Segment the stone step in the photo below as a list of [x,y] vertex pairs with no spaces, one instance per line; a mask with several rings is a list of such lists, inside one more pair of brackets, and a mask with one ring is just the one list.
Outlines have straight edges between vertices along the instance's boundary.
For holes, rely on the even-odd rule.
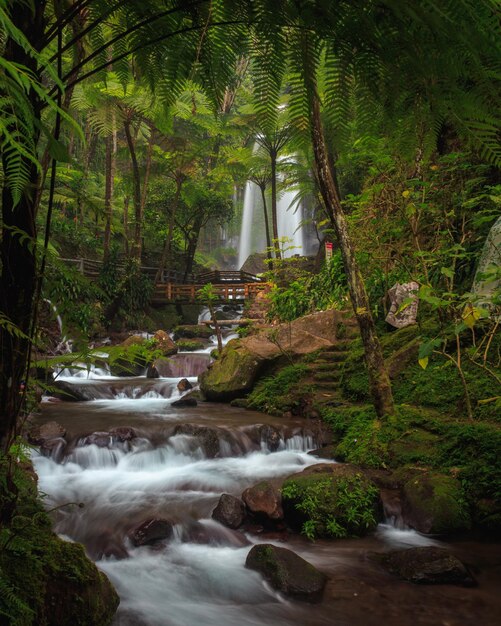
[[314,381],[314,385],[317,390],[325,390],[336,391],[340,389],[340,382],[331,380],[332,381]]
[[316,372],[313,376],[314,382],[337,382],[341,378],[342,374],[341,370],[336,371],[335,369],[330,371],[322,371]]
[[314,372],[338,371],[343,369],[343,361],[317,361],[309,366],[309,369]]
[[348,353],[344,352],[337,352],[323,353],[313,362],[316,364],[329,364],[334,367],[336,363],[341,363],[345,361]]

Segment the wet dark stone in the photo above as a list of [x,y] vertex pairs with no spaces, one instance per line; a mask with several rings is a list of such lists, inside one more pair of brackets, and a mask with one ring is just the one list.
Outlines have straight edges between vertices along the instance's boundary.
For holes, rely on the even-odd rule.
[[42,455],[52,458],[59,463],[63,458],[67,443],[63,437],[57,437],[59,438],[48,439],[44,440],[40,445],[40,451]]
[[189,381],[187,378],[182,378],[177,384],[177,389],[182,393],[186,391],[190,390],[194,387],[193,386]]
[[160,377],[160,374],[157,368],[154,364],[150,364],[147,368],[146,374],[146,378],[151,379],[155,379]]
[[220,450],[219,441],[220,435],[220,431],[206,427],[189,424],[180,424],[175,429],[173,434],[176,435],[182,434],[195,437],[197,438],[201,447],[208,458],[214,458],[220,455]]
[[121,442],[125,442],[130,441],[137,438],[137,434],[134,428],[130,427],[120,427],[112,429],[108,432],[113,438]]
[[242,501],[232,495],[226,494],[222,494],[216,507],[212,513],[212,518],[224,525],[230,528],[235,529],[241,526],[245,518],[245,507]]
[[428,547],[418,547],[404,550],[394,551],[384,554],[378,554],[373,557],[390,573],[413,583],[422,584],[453,584],[471,587],[476,585],[476,581],[466,566],[456,557],[444,549],[430,546]]
[[177,408],[196,407],[198,403],[196,399],[192,397],[187,397],[189,398],[182,398],[176,401],[171,404],[172,407]]
[[79,389],[74,385],[68,382],[60,380],[57,380],[52,384],[58,389],[51,392],[53,396],[60,399],[64,401],[75,401],[73,402],[87,401],[88,397]]
[[169,538],[172,534],[173,527],[171,521],[164,519],[159,518],[155,519],[149,519],[144,522],[131,533],[131,540],[134,545],[137,546],[149,545],[161,540]]
[[112,437],[110,433],[102,431],[103,432],[95,432],[83,438],[80,445],[95,445],[99,447],[109,447],[112,442]]
[[268,449],[272,452],[276,451],[280,444],[281,438],[281,434],[279,430],[273,426],[269,425],[263,425],[260,429],[261,440],[265,443]]
[[248,554],[246,561],[246,567],[259,572],[272,587],[280,592],[297,600],[313,603],[317,603],[321,601],[324,589],[328,578],[312,565],[288,549],[277,547],[271,544],[261,544],[253,547]]

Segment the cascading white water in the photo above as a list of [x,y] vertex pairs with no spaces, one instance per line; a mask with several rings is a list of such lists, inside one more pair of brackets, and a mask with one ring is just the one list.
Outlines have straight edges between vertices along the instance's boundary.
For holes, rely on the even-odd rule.
[[249,181],[246,184],[239,245],[238,266],[240,269],[250,254],[264,248],[266,244],[264,236],[264,232],[258,232],[256,227],[258,226],[260,221],[258,211],[260,199],[257,185]]
[[302,218],[302,212],[300,203],[294,201],[296,193],[288,191],[282,194],[277,203],[277,217],[279,238],[287,238],[283,245],[283,258],[289,258],[297,254],[302,255],[304,243],[303,238],[303,229],[301,224]]

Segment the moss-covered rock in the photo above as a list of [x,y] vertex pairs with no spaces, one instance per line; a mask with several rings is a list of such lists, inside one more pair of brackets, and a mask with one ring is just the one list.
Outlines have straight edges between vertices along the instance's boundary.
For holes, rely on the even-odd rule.
[[196,338],[203,339],[208,339],[214,334],[214,330],[212,330],[209,326],[201,324],[202,325],[198,325],[181,325],[176,327],[174,331],[174,338],[177,342],[180,339],[192,339]]
[[[17,491],[14,510],[9,510],[9,517],[4,519],[1,532],[2,546],[0,553],[0,623],[12,626],[105,626],[110,624],[119,603],[118,595],[109,581],[86,556],[82,545],[63,541],[52,532],[50,521],[37,497],[36,477],[30,464],[15,466],[13,474],[7,482],[12,482],[11,489]],[[10,508],[10,502],[7,491],[0,492],[0,504],[3,514]],[[0,462],[1,483],[5,484],[5,464]]]
[[228,343],[220,357],[209,369],[200,376],[200,387],[208,401],[229,401],[235,398],[244,396],[251,390],[257,377],[264,363],[264,360],[244,347],[239,340],[233,340]]
[[291,476],[282,484],[282,498],[285,520],[293,528],[301,528],[302,532],[311,538],[318,537],[328,538],[364,535],[374,529],[380,516],[379,492],[375,485],[360,468],[345,464],[323,464],[308,468],[302,473]]
[[449,534],[461,531],[468,530],[471,526],[471,518],[468,506],[460,483],[456,478],[435,472],[416,472],[410,471],[411,475],[404,480],[402,492],[403,496],[403,504],[402,511],[404,522],[422,533],[442,534]]
[[197,340],[181,339],[176,342],[177,347],[180,351],[191,352],[200,350],[204,349],[206,344],[203,341]]

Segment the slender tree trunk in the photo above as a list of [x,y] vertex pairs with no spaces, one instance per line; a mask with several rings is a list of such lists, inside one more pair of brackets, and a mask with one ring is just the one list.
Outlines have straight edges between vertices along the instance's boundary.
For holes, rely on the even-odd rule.
[[131,133],[131,123],[130,119],[126,117],[124,124],[124,128],[131,159],[133,183],[134,226],[133,240],[130,252],[131,258],[139,264],[141,260],[142,244],[142,212],[141,189],[140,174],[134,142]]
[[271,169],[271,207],[272,215],[273,237],[273,242],[276,258],[280,260],[281,256],[279,241],[277,207],[277,182],[276,175],[277,153],[273,148],[271,151],[270,149]]
[[368,298],[360,269],[356,260],[348,229],[346,218],[341,204],[334,166],[329,158],[320,113],[320,103],[316,92],[312,98],[310,113],[313,146],[317,179],[326,209],[337,234],[349,287],[352,306],[357,319],[361,334],[369,377],[370,389],[378,416],[390,415],[394,414],[394,406],[390,380],[385,365],[379,340],[377,336]]
[[263,205],[264,217],[265,228],[267,247],[267,257],[270,262],[269,265],[269,269],[272,269],[271,263],[272,259],[272,245],[270,233],[268,215],[265,188],[264,186],[260,185],[260,188]]
[[130,200],[129,196],[125,196],[124,199],[123,217],[124,239],[124,251],[127,258],[129,257],[130,250],[129,243],[129,225],[128,221],[129,217],[129,206]]
[[199,236],[203,223],[203,215],[201,215],[197,217],[196,216],[194,224],[188,239],[187,255],[185,272],[183,281],[186,282],[193,269],[194,259],[198,243]]
[[114,132],[106,138],[105,175],[105,197],[104,201],[105,219],[106,219],[105,226],[103,248],[103,261],[107,262],[110,256],[111,226],[113,211],[113,198],[114,184],[115,164],[116,142],[116,131],[112,131]]

